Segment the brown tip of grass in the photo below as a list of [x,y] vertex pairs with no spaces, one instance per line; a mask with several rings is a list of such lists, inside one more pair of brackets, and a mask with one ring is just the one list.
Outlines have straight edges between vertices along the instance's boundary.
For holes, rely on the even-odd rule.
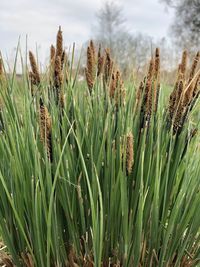
[[60,56],[57,56],[55,60],[55,64],[54,75],[54,84],[56,88],[60,88],[62,84],[62,71],[61,64],[61,60]]
[[40,83],[40,76],[38,67],[34,56],[32,52],[30,50],[29,52],[29,58],[32,71],[32,73],[34,77],[35,85],[37,85],[37,87]]
[[114,98],[117,84],[116,83],[116,76],[114,72],[112,74],[110,85],[110,97],[113,98]]
[[151,59],[149,65],[149,67],[147,77],[145,88],[144,97],[142,106],[142,110],[145,110],[145,121],[149,123],[148,124],[149,126],[151,117],[152,109],[152,87],[154,71],[154,59]]
[[134,140],[133,135],[131,132],[127,134],[126,149],[126,170],[128,175],[130,175],[132,172],[134,161]]
[[194,78],[196,70],[200,60],[200,53],[199,50],[194,58],[191,68],[189,76],[189,82]]
[[188,54],[187,50],[184,50],[182,54],[182,58],[180,68],[180,70],[183,76],[183,79],[185,79],[186,71],[187,66]]
[[47,109],[45,105],[44,105],[41,100],[40,105],[40,136],[41,140],[44,144],[46,146],[49,159],[52,159],[52,148],[51,131],[52,127],[51,118]]
[[62,56],[63,50],[63,39],[61,27],[60,25],[59,28],[57,35],[56,46],[56,58],[58,55],[61,59]]
[[91,92],[94,85],[95,79],[96,68],[95,63],[95,50],[94,45],[92,40],[91,40],[89,45],[87,49],[87,66],[85,70],[86,79],[89,91]]
[[102,72],[103,74],[104,61],[104,57],[105,56],[101,55],[101,45],[99,45],[98,54],[97,70],[97,78]]
[[67,60],[67,55],[65,51],[65,49],[62,54],[61,61],[61,69],[63,69],[65,64]]
[[55,60],[55,56],[56,50],[54,46],[55,45],[51,45],[50,50],[50,57],[51,61],[54,61]]
[[111,58],[110,51],[111,50],[107,49],[105,51],[105,57],[104,72],[104,80],[106,84],[108,84],[112,74],[113,68],[113,62]]

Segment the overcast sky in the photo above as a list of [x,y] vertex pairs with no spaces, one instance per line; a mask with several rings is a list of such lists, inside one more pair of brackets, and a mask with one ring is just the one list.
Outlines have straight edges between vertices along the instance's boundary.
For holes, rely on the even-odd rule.
[[[0,49],[3,53],[9,55],[17,43],[19,36],[21,36],[21,42],[25,45],[26,33],[28,36],[28,45],[31,49],[37,43],[39,47],[39,53],[46,53],[51,43],[55,41],[55,35],[60,24],[63,30],[66,46],[75,41],[79,45],[92,36],[92,29],[91,25],[95,25],[95,14],[102,5],[103,1],[101,0],[0,0]],[[169,26],[173,18],[171,11],[166,12],[165,7],[159,3],[159,0],[122,0],[117,2],[123,6],[124,12],[124,17],[126,18],[127,26],[130,32],[141,32],[152,36],[157,39],[168,35]]]

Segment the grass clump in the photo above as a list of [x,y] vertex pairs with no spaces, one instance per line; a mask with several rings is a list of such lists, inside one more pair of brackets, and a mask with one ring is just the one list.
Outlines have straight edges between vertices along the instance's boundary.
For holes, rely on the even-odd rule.
[[[61,29],[59,29],[56,46],[51,46],[50,65],[45,73],[40,73],[32,52],[29,53],[31,72],[25,67],[21,81],[16,80],[14,71],[12,78],[1,69],[5,80],[0,83],[1,102],[0,167],[0,227],[4,243],[7,247],[7,253],[2,256],[3,262],[8,266],[44,267],[65,266],[133,266],[137,267],[142,266],[198,266],[200,258],[200,217],[198,212],[200,200],[199,123],[196,113],[199,91],[199,62],[193,63],[188,79],[186,68],[186,52],[184,52],[181,65],[178,71],[177,82],[166,104],[165,87],[160,80],[160,51],[156,49],[155,55],[150,61],[148,73],[137,90],[131,82],[124,83],[120,72],[112,59],[108,49],[103,54],[100,47],[97,54],[93,41],[89,44],[87,53],[86,82],[77,82],[78,69],[73,71],[73,52],[70,60],[63,48],[63,41]],[[195,62],[200,60],[196,55]]]

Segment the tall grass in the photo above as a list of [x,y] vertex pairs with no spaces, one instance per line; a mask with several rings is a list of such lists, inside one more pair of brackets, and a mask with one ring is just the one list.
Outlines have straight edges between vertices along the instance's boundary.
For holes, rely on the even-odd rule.
[[185,53],[177,76],[177,81],[170,98],[166,101],[164,85],[160,84],[160,65],[158,48],[151,61],[147,75],[138,90],[131,82],[123,84],[120,72],[115,65],[108,50],[103,54],[100,48],[97,56],[93,42],[89,44],[87,53],[86,82],[77,82],[78,67],[74,73],[73,59],[74,53],[70,59],[64,53],[62,45],[62,32],[59,28],[56,47],[51,47],[50,65],[45,74],[40,73],[33,54],[29,53],[31,66],[30,72],[25,65],[21,81],[16,80],[15,69],[12,77],[1,72],[0,92],[1,96],[0,173],[0,226],[2,238],[8,250],[1,257],[6,266],[48,267],[53,266],[132,266],[136,267],[141,266],[198,266],[200,259],[200,223],[199,206],[200,202],[199,121],[196,114],[199,89],[199,69],[194,63],[188,79],[186,70]]

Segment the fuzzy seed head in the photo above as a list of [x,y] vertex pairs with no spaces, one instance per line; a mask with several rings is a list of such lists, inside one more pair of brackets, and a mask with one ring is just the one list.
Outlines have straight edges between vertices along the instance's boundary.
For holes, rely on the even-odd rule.
[[97,77],[103,72],[104,62],[104,56],[101,55],[101,45],[99,45],[98,55],[97,70]]
[[112,74],[113,68],[113,61],[112,61],[109,49],[106,49],[105,52],[105,57],[104,72],[104,80],[106,84],[108,83]]
[[49,159],[53,158],[52,157],[52,148],[51,131],[52,127],[51,118],[48,111],[46,107],[42,102],[40,105],[40,136],[41,140],[44,144],[46,147]]
[[56,50],[54,46],[55,45],[51,45],[50,50],[50,59],[52,63],[55,59],[55,56]]
[[62,58],[63,48],[63,39],[61,27],[60,25],[59,28],[57,35],[56,46],[56,57],[60,56],[58,57]]
[[184,50],[182,56],[182,62],[181,60],[180,70],[183,76],[183,79],[185,79],[186,71],[187,66],[188,54],[187,50]]
[[37,85],[37,87],[40,83],[40,76],[37,64],[34,56],[32,52],[30,50],[29,52],[29,58],[32,71],[33,77],[34,75],[35,85]]
[[57,89],[61,87],[62,83],[62,72],[61,63],[61,59],[58,55],[55,60],[55,64],[54,75],[54,84],[56,89],[57,87]]
[[96,68],[95,65],[95,54],[94,45],[92,41],[90,41],[90,44],[87,49],[87,66],[85,70],[86,79],[88,87],[90,91],[91,92],[94,85],[95,79]]
[[127,173],[129,176],[132,172],[133,167],[134,163],[134,140],[133,135],[131,132],[127,134],[126,149],[126,167]]

